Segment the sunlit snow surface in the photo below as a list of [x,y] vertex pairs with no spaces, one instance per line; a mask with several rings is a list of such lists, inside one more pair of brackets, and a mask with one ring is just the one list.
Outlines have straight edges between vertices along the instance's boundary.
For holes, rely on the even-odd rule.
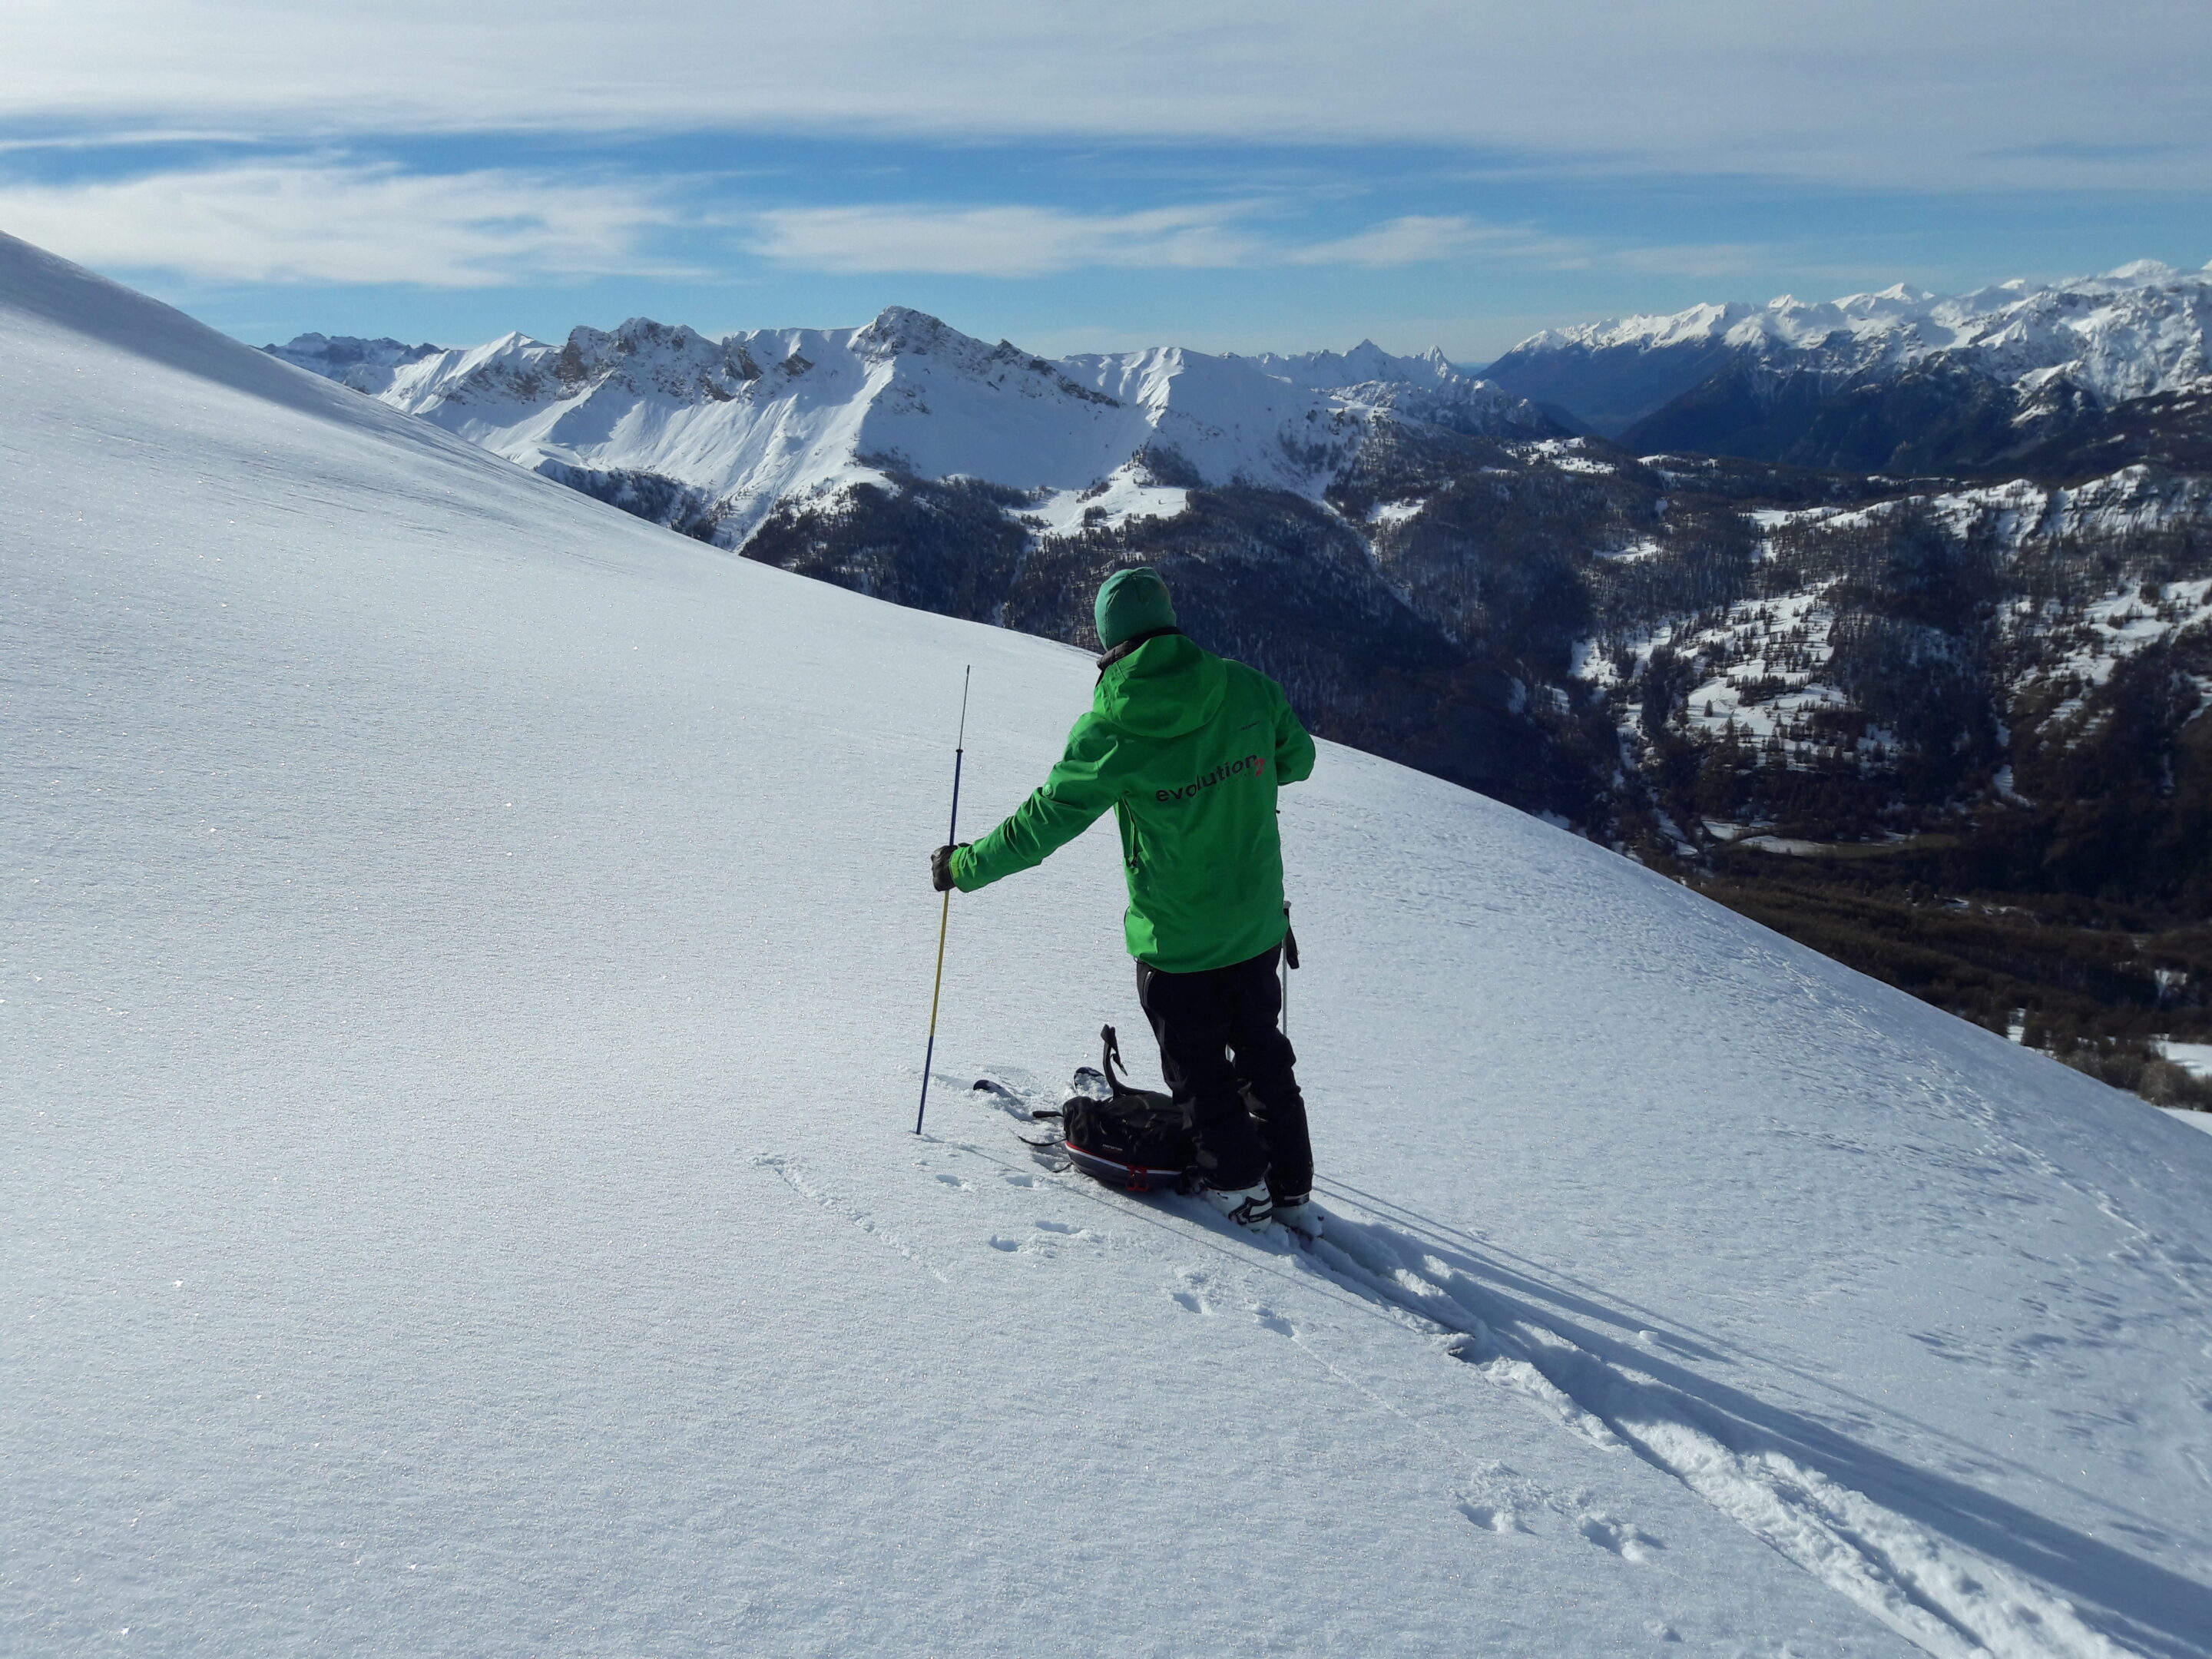
[[961,668],[975,666],[963,824],[981,829],[1038,779],[1090,687],[1088,662],[1058,646],[881,605],[665,533],[0,240],[0,1651],[617,1654],[2212,1654],[2212,1374],[2206,1312],[2212,1140],[2143,1105],[1826,963],[1600,849],[1449,786],[1333,746],[1283,813],[1304,963],[1291,994],[1333,1233],[1314,1255],[1233,1235],[1182,1200],[1122,1199],[1036,1164],[975,1076],[1048,1096],[1108,1019],[1141,1030],[1119,936],[1115,847],[1102,830],[1039,872],[956,903],[930,1134],[910,1133],[939,905],[921,875],[942,822]]

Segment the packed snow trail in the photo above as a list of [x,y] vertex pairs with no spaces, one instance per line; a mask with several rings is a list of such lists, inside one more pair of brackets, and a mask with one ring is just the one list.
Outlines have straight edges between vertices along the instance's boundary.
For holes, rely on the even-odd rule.
[[[0,248],[0,1650],[902,1653],[1913,1655],[1924,1650],[1683,1484],[1707,1456],[1723,1498],[1792,1462],[1935,1541],[1891,1574],[1936,1623],[2002,1635],[1941,1573],[1972,1556],[2135,1652],[2212,1654],[2212,1408],[2203,1313],[2212,1138],[1824,962],[1601,850],[1437,781],[1334,747],[1282,817],[1304,957],[1295,1030],[1328,1192],[1411,1237],[1401,1293],[1049,1179],[982,1119],[909,1133],[939,905],[924,879],[963,663],[975,665],[963,812],[987,823],[1041,778],[1092,678],[1080,653],[874,603],[663,533],[4,239]],[[1042,869],[954,903],[939,1079],[1061,1075],[1133,1009],[1111,835],[1087,836]],[[1498,1353],[1452,1359],[1479,1322]],[[1847,1523],[1810,1502],[1780,1520]]]

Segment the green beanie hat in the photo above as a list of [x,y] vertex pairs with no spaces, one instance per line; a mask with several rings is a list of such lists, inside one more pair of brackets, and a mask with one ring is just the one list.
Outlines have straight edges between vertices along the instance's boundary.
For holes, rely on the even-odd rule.
[[1176,618],[1167,586],[1157,572],[1145,566],[1118,571],[1102,586],[1097,596],[1094,611],[1097,630],[1103,647],[1109,650],[1141,635],[1176,627]]

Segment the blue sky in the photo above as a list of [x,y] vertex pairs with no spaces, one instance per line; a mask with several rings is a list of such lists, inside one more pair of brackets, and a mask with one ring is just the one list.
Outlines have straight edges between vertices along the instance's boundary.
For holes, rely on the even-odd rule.
[[1217,349],[1344,348],[1362,337],[1480,363],[1538,327],[1718,298],[1826,297],[1900,280],[1940,290],[2094,270],[2146,256],[2192,267],[2212,258],[2212,7],[2130,0],[2103,5],[1613,5],[1127,3],[1115,9],[823,0],[803,13],[673,0],[616,11],[578,3],[383,0],[331,11],[223,0],[18,0],[0,27],[0,228],[134,283],[255,343],[310,329],[458,343],[646,314],[705,329],[856,323],[894,301],[934,312],[968,331],[1054,352],[1171,343]]

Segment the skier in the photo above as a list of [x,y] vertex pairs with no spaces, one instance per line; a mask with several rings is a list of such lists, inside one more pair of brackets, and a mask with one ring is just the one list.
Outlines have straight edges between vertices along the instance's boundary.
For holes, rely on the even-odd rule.
[[1075,722],[1061,760],[1019,809],[979,842],[940,847],[931,858],[933,886],[969,892],[1040,863],[1112,807],[1120,828],[1129,902],[1124,921],[1141,1005],[1161,1047],[1163,1073],[1192,1133],[1203,1190],[1225,1216],[1248,1228],[1279,1222],[1313,1237],[1322,1219],[1311,1200],[1312,1156],[1291,1045],[1278,1026],[1281,1004],[1276,970],[1287,927],[1276,791],[1311,775],[1316,748],[1276,684],[1247,666],[1206,653],[1180,631],[1167,585],[1151,568],[1117,571],[1099,589],[1093,611],[1103,652],[1091,710]]

